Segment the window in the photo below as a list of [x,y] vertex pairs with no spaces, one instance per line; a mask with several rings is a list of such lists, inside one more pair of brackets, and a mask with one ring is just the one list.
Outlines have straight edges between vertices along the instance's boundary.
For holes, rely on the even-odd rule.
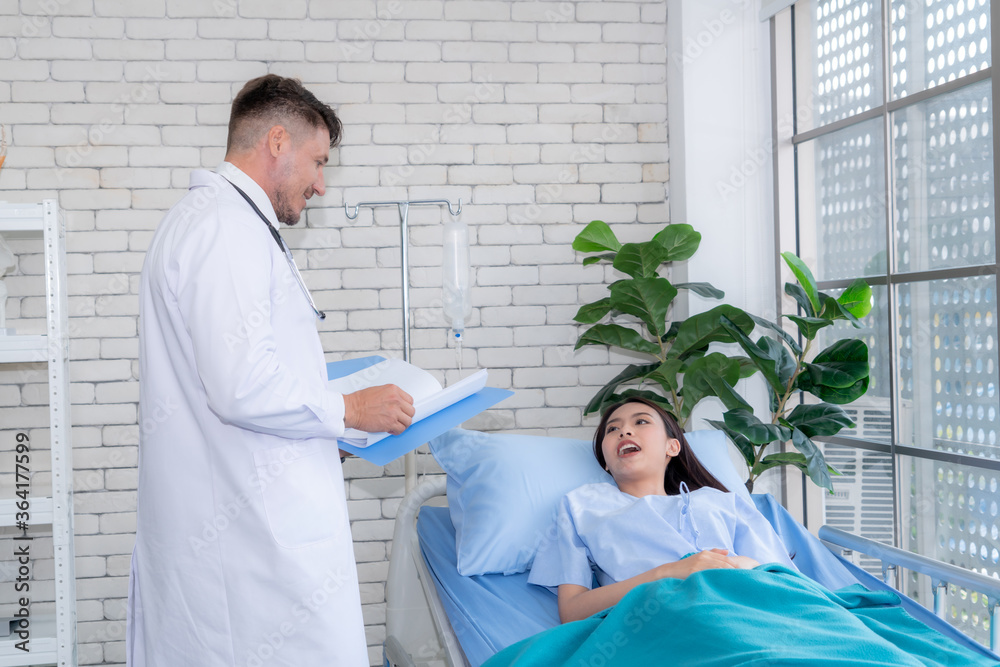
[[[828,459],[845,474],[835,480],[835,496],[809,495],[810,500],[823,503],[825,523],[990,575],[1000,576],[1000,441],[997,298],[995,144],[992,116],[995,98],[991,64],[992,9],[989,0],[803,0],[773,19],[776,119],[791,118],[790,150],[778,150],[778,174],[785,162],[794,174],[794,187],[778,180],[776,209],[794,222],[778,220],[779,244],[800,254],[814,269],[823,290],[833,293],[862,276],[873,286],[875,305],[862,330],[842,326],[829,335],[862,337],[871,349],[872,382],[867,396],[850,407],[858,427],[824,444]],[[989,618],[985,600],[969,591],[951,590],[947,613],[953,625],[988,644]],[[906,593],[930,605],[930,582],[912,575],[905,582]]]

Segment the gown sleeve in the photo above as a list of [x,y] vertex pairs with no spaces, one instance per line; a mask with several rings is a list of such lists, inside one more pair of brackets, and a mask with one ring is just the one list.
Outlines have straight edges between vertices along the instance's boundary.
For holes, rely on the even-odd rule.
[[737,517],[734,541],[735,554],[752,558],[762,564],[777,563],[796,571],[785,546],[768,521],[749,500],[738,494],[734,494]]
[[272,273],[288,268],[276,262],[277,247],[259,221],[253,221],[262,229],[247,226],[243,211],[220,197],[218,206],[207,207],[198,220],[188,225],[183,240],[178,241],[168,274],[173,273],[174,292],[182,322],[174,324],[185,327],[191,344],[195,369],[204,386],[208,407],[223,421],[246,429],[288,438],[339,437],[344,431],[344,397],[328,389],[319,367],[314,375],[295,372],[285,361],[281,346],[319,344],[317,332],[304,330],[302,341],[280,340],[271,324],[271,310],[274,300],[300,298],[294,281],[286,281],[281,292],[272,293]]
[[533,561],[528,579],[529,583],[555,588],[562,584],[575,584],[590,589],[593,584],[593,574],[589,550],[578,533],[572,513],[572,505],[569,497],[564,495],[559,504],[554,522],[544,536],[544,540]]

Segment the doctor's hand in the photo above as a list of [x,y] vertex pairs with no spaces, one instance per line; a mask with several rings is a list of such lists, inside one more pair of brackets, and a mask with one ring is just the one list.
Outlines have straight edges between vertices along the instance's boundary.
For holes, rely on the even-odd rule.
[[410,425],[414,412],[412,396],[395,385],[382,385],[365,389],[343,396],[345,405],[345,426],[370,433],[385,432],[395,435],[400,433]]

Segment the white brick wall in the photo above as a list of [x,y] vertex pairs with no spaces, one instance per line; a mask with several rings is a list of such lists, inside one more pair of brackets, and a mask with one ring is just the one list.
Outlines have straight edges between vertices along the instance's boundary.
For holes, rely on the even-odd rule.
[[[474,245],[475,305],[465,336],[463,366],[491,368],[491,383],[518,392],[489,418],[472,422],[532,432],[589,437],[594,420],[582,420],[581,407],[624,359],[599,349],[572,350],[578,330],[570,320],[580,303],[600,297],[610,273],[599,267],[583,268],[569,244],[585,223],[597,218],[616,224],[623,239],[647,238],[642,224],[667,222],[666,53],[665,0],[588,1],[488,0],[218,0],[0,0],[0,118],[12,142],[0,178],[0,200],[33,201],[56,196],[67,222],[74,425],[80,664],[123,664],[128,558],[134,541],[137,444],[137,287],[143,253],[163,212],[182,195],[191,168],[214,167],[223,156],[229,102],[245,80],[269,71],[299,77],[321,98],[335,106],[346,124],[343,146],[333,154],[327,195],[311,203],[305,226],[286,235],[320,306],[331,311],[320,332],[330,360],[380,351],[400,355],[398,218],[395,210],[363,211],[355,222],[345,219],[343,202],[406,198],[461,198]],[[399,463],[382,468],[357,460],[347,463],[349,500],[372,664],[381,664],[388,544],[403,485]],[[441,211],[415,208],[410,212],[414,360],[441,376],[457,367],[439,306]],[[31,429],[36,443],[47,437],[44,376],[38,369],[0,367],[1,463],[8,462],[13,429]],[[8,281],[10,325],[29,332],[43,327],[40,255],[26,254]],[[420,470],[435,471],[433,460],[421,455]],[[0,494],[13,493],[0,476]],[[35,484],[49,478],[43,466]]]

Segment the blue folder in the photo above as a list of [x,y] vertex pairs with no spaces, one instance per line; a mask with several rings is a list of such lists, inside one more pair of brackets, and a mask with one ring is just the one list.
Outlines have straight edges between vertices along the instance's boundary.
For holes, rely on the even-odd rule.
[[[489,387],[485,387],[479,391],[410,426],[402,434],[390,436],[368,447],[356,447],[339,441],[340,448],[377,465],[384,465],[400,457],[432,439],[480,413],[512,395],[512,391]],[[327,363],[328,379],[343,377],[385,360],[380,355],[361,358]]]

